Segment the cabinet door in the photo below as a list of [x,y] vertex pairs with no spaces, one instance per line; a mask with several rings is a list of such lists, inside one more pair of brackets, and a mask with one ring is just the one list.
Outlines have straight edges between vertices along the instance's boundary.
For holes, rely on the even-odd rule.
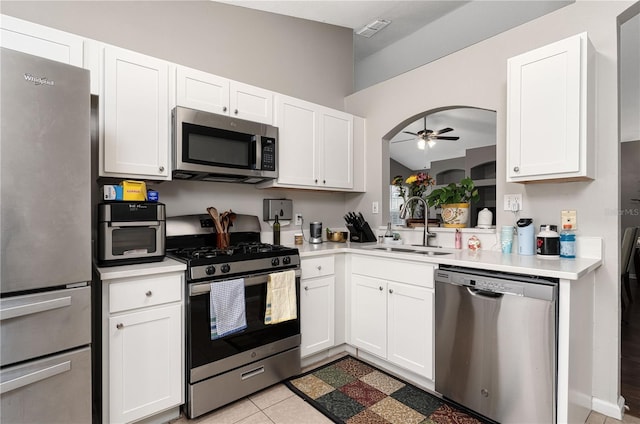
[[434,354],[433,350],[434,300],[433,290],[429,289],[400,283],[390,282],[388,286],[388,338],[387,359],[397,365],[414,372],[429,379],[433,379]]
[[182,342],[181,323],[181,304],[173,304],[169,306],[148,309],[138,312],[110,317],[108,321],[109,325],[109,376],[110,422],[131,422],[146,416],[180,404],[182,400],[182,363],[181,346]]
[[103,144],[101,151],[103,155],[103,169],[102,176],[139,177],[154,179],[170,179],[168,158],[170,141],[169,136],[170,121],[168,63],[154,58],[107,45],[104,51],[104,95]]
[[284,96],[278,96],[276,102],[277,107],[276,118],[276,124],[279,129],[279,155],[278,162],[279,172],[278,183],[283,184],[307,186],[315,186],[318,174],[315,156],[318,141],[317,120],[318,111],[316,106],[307,102]]
[[579,35],[561,41],[509,59],[508,64],[508,116],[507,175],[510,181],[558,178],[579,174],[584,163],[584,147],[581,148],[581,139],[587,136],[583,132],[585,115],[581,112],[581,105],[587,100],[582,97],[585,77],[581,71],[582,62],[581,43],[585,43]]
[[230,82],[230,115],[241,119],[273,125],[273,92],[249,85],[234,81]]
[[320,115],[319,138],[317,157],[318,156],[320,162],[319,166],[321,173],[318,183],[318,186],[338,188],[353,188],[353,116],[348,114],[333,110],[323,109]]
[[176,72],[176,94],[177,104],[181,106],[212,113],[229,115],[229,99],[230,81],[224,78],[194,69],[178,66]]
[[50,28],[4,15],[0,15],[0,45],[3,47],[52,60],[72,65],[79,67],[83,67],[83,39],[77,36]]
[[301,356],[304,357],[334,346],[334,329],[335,325],[334,300],[335,280],[334,276],[328,276],[319,278],[302,280],[301,285],[301,335],[302,339],[301,346]]
[[378,356],[385,358],[387,353],[387,283],[373,278],[360,275],[352,275],[352,307],[351,312],[352,344]]

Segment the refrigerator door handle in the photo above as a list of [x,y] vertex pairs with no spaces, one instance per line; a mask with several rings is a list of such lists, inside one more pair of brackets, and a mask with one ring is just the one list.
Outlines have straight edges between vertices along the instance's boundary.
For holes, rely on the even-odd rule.
[[7,308],[0,310],[0,321],[24,316],[46,311],[69,306],[71,305],[71,297],[69,296],[59,298],[17,306]]
[[5,382],[0,383],[0,395],[40,381],[71,370],[71,361],[66,361],[61,363],[39,370],[30,373]]

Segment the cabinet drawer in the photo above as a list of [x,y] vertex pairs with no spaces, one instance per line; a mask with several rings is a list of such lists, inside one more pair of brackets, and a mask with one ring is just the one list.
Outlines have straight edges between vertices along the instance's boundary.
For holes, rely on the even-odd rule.
[[[0,333],[2,342],[0,346],[0,365],[4,366],[20,360],[30,359],[87,344],[91,342],[91,288],[87,286],[78,288],[58,290],[21,296],[8,297],[0,300]],[[51,334],[51,328],[55,328],[55,336]]]
[[301,278],[312,278],[322,276],[330,275],[334,274],[334,256],[326,256],[324,257],[320,257],[305,259],[307,258],[301,260],[301,271],[302,273]]
[[133,309],[140,308],[178,301],[182,300],[182,273],[178,274],[154,275],[135,278],[120,282],[116,282],[109,284],[109,312],[113,313]]
[[398,260],[375,257],[367,257],[354,255],[352,258],[352,273],[363,275],[385,280],[401,282],[430,288],[434,288],[434,273],[435,265],[426,263]]

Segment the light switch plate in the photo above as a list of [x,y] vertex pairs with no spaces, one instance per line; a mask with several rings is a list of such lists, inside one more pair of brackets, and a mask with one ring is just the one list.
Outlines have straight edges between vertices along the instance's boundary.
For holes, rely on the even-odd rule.
[[379,212],[379,203],[377,201],[373,201],[375,202],[372,202],[372,214],[378,214]]
[[516,212],[523,209],[522,201],[522,194],[504,194],[504,211],[511,211]]

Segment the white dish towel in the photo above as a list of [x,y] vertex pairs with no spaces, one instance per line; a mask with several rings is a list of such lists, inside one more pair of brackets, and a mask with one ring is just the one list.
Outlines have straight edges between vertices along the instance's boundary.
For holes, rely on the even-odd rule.
[[244,278],[210,283],[210,318],[211,340],[244,330],[247,326],[246,322]]
[[283,272],[268,274],[265,320],[265,324],[275,324],[291,320],[297,318],[297,306],[295,280],[295,271],[289,270]]

